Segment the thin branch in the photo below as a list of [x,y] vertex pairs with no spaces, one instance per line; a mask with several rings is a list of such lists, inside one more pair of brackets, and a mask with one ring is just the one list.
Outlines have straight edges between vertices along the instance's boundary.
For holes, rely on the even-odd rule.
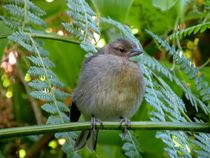
[[[36,37],[42,39],[46,39],[59,41],[75,44],[79,44],[82,42],[75,40],[68,38],[70,37],[60,36],[54,33],[49,33],[43,34],[39,33],[41,34],[35,33],[37,34],[33,33],[25,32],[27,34],[31,36],[32,37]],[[13,33],[10,33],[6,34],[0,35],[0,39],[2,39],[6,38],[12,34]]]
[[[14,137],[19,136],[34,135],[46,133],[66,132],[71,131],[75,131],[91,129],[91,126],[90,122],[77,122],[75,123],[69,123],[54,125],[47,125],[33,126],[21,127],[2,129],[0,131],[0,138]],[[206,123],[182,123],[176,122],[178,123],[168,122],[156,122],[147,121],[143,122],[131,122],[130,130],[135,130],[174,130],[172,131],[179,130],[185,131],[200,132],[205,132],[210,133],[210,124]],[[103,126],[100,124],[96,125],[97,129],[108,130],[122,130],[122,128],[125,128],[124,125],[120,124],[120,122],[103,122]]]
[[36,158],[38,154],[39,154],[41,150],[44,150],[47,146],[48,148],[47,144],[54,138],[53,135],[54,134],[48,134],[44,135],[41,137],[39,139],[35,144],[33,144],[31,148],[28,149],[30,150],[28,150],[25,158]]

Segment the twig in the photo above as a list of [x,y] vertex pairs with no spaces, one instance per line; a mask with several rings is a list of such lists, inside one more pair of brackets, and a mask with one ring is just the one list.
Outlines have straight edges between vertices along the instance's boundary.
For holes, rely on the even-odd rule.
[[[90,122],[77,122],[75,123],[68,123],[53,125],[47,125],[33,126],[21,127],[2,129],[0,131],[0,138],[14,137],[18,136],[35,135],[46,133],[66,132],[71,131],[75,131],[91,129],[91,125]],[[179,130],[184,131],[201,132],[205,132],[210,133],[210,124],[208,123],[187,123],[175,122],[177,123],[171,122],[157,122],[145,121],[143,122],[131,122],[131,130],[172,130],[174,131]],[[110,130],[121,130],[126,127],[123,126],[125,125],[121,125],[120,122],[103,122],[103,126],[99,125],[101,124],[96,125],[97,129]]]
[[53,139],[53,135],[51,134],[46,134],[41,137],[40,138],[27,152],[27,154],[25,158],[36,158],[40,152],[40,151],[46,147],[47,147],[47,144]]
[[[35,33],[37,34],[33,33],[25,32],[27,34],[33,37],[35,37],[43,39],[47,39],[59,41],[70,43],[75,44],[79,44],[82,42],[75,40],[68,38],[70,37],[60,36],[54,33],[45,33],[47,34],[41,33],[43,34],[39,33],[41,34]],[[11,35],[13,34],[9,33],[7,34],[0,35],[0,39],[2,39],[6,38]]]

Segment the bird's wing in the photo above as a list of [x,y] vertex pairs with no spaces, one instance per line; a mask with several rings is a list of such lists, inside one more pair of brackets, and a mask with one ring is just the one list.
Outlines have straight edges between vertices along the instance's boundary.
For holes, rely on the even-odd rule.
[[70,117],[69,115],[70,119],[70,122],[77,122],[79,119],[81,113],[77,107],[75,102],[72,102],[72,104],[70,108]]

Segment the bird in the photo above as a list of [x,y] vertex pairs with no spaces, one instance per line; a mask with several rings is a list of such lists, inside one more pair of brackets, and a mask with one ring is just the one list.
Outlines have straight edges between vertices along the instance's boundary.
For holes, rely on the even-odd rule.
[[[139,55],[143,53],[143,49],[139,49],[134,43],[126,39],[117,39],[110,42],[102,48],[95,54],[89,57],[84,61],[83,66],[81,70],[79,80],[76,89],[73,91],[72,98],[73,103],[72,103],[70,111],[70,121],[74,122],[78,121],[81,113],[84,115],[85,120],[90,120],[93,118],[94,121],[98,119],[101,121],[116,121],[131,118],[135,114],[139,107],[143,99],[145,91],[145,83],[144,79],[143,74],[137,62],[131,60],[130,58]],[[96,147],[98,130],[86,130],[82,131],[76,140],[74,148],[77,151],[84,147],[86,145],[91,151],[95,151]]]

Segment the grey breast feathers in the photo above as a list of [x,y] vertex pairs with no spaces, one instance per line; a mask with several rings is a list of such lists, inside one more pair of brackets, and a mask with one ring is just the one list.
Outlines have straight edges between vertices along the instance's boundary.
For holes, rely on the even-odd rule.
[[143,77],[137,64],[134,63],[120,57],[112,55],[105,55],[101,54],[97,56],[86,62],[81,73],[78,85],[73,95],[73,99],[75,100],[77,105],[79,109],[85,116],[87,119],[93,115],[103,120],[111,120],[116,119],[120,117],[131,117],[135,112],[138,108],[142,99],[144,91]]

